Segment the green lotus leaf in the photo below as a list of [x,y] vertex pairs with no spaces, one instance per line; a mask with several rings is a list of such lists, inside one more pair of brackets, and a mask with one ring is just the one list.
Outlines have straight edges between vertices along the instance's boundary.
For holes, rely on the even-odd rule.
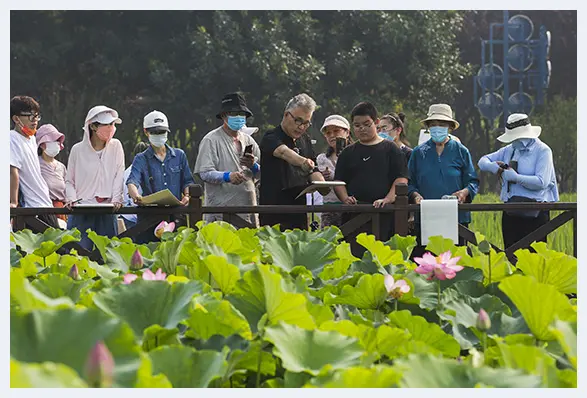
[[411,315],[409,311],[404,310],[402,311],[396,311],[388,314],[390,324],[400,329],[408,331],[411,335],[412,340],[422,343],[438,352],[450,357],[456,358],[460,352],[460,346],[457,340],[452,336],[446,333],[436,324],[429,323],[422,317]]
[[414,248],[417,246],[417,240],[415,236],[402,236],[395,234],[392,238],[385,243],[385,245],[390,247],[393,250],[398,250],[402,252],[403,257],[404,261],[409,261],[409,260]]
[[497,297],[485,294],[480,297],[473,297],[462,294],[455,290],[451,289],[447,289],[443,294],[442,302],[445,310],[437,312],[439,317],[450,322],[453,327],[453,335],[460,344],[462,349],[470,349],[479,343],[479,339],[471,329],[475,327],[480,310],[483,309],[488,313],[491,321],[491,328],[487,333],[493,335],[505,336],[513,333],[527,333],[529,331],[522,317],[516,318],[512,318],[510,309]]
[[147,354],[141,353],[141,362],[139,368],[137,372],[137,380],[134,388],[172,388],[172,386],[168,379],[164,374],[152,375],[152,362],[150,358]]
[[103,341],[112,354],[115,363],[114,380],[114,387],[132,387],[136,381],[136,373],[140,363],[139,355],[140,349],[130,328],[122,320],[110,317],[96,309],[78,309],[69,308],[65,309],[36,310],[26,314],[11,314],[10,323],[10,345],[11,357],[22,362],[36,363],[49,362],[62,363],[74,369],[81,377],[85,378],[84,367],[88,356],[91,350],[98,341]]
[[577,371],[570,369],[565,369],[561,370],[557,370],[557,374],[559,383],[562,388],[577,388]]
[[500,388],[532,388],[539,387],[541,383],[540,377],[526,374],[519,369],[495,369],[486,367],[474,368],[467,364],[461,363],[427,354],[421,355],[412,355],[408,358],[399,359],[397,365],[393,367],[404,374],[399,387],[416,388],[472,388],[482,385]]
[[105,312],[126,321],[137,335],[143,335],[143,330],[152,325],[158,325],[168,329],[173,329],[183,320],[189,317],[188,311],[192,298],[196,294],[204,294],[208,289],[201,281],[192,281],[185,283],[177,283],[171,284],[166,281],[147,281],[138,279],[128,285],[121,284],[101,291],[94,296],[94,304]]
[[412,336],[407,330],[383,325],[377,328],[376,339],[376,343],[377,351],[382,355],[384,355],[391,359],[406,355],[414,350],[419,351],[420,349],[417,342],[412,341]]
[[274,345],[273,353],[282,360],[283,367],[293,373],[305,372],[317,376],[324,368],[331,369],[341,369],[358,364],[360,357],[365,353],[357,339],[345,336],[334,331],[306,330],[296,326],[287,324],[283,323],[266,328],[264,338]]
[[370,368],[358,367],[352,367],[337,371],[331,377],[317,378],[313,379],[306,387],[335,388],[387,388],[396,387],[401,379],[402,374],[392,367],[378,365]]
[[425,277],[414,272],[409,272],[404,279],[410,284],[411,291],[408,294],[403,296],[400,300],[402,303],[411,304],[416,304],[421,308],[429,310],[435,310],[438,306],[438,289],[437,282],[433,281],[427,281]]
[[17,249],[13,248],[11,248],[10,251],[10,261],[11,267],[20,267],[20,260],[23,258],[21,254]]
[[313,318],[316,325],[319,326],[325,322],[333,320],[336,317],[330,308],[331,307],[320,304],[314,304],[308,298],[307,303],[307,308],[309,312]]
[[176,266],[176,275],[181,276],[185,276],[190,279],[203,281],[211,285],[212,283],[212,277],[207,266],[206,265],[204,260],[207,256],[207,252],[199,247],[198,244],[192,241],[186,241],[181,249],[178,262],[183,265]]
[[224,295],[230,294],[234,289],[238,280],[240,279],[240,271],[238,267],[227,262],[226,258],[214,255],[210,255],[205,258],[204,262],[217,285]]
[[11,268],[10,277],[10,295],[11,303],[17,311],[26,312],[38,309],[53,308],[63,308],[72,307],[75,305],[69,297],[52,298],[47,296],[32,285],[24,275],[24,270],[20,268]]
[[539,242],[543,245],[534,244],[533,247],[539,248],[540,252],[532,253],[526,249],[516,251],[515,254],[518,259],[516,266],[527,276],[534,277],[538,282],[554,286],[561,293],[566,294],[577,293],[577,259],[571,256],[546,249],[544,242]]
[[146,328],[143,333],[142,344],[142,348],[144,352],[148,352],[158,347],[168,345],[177,345],[181,344],[181,343],[178,337],[179,330],[177,328],[169,329],[164,328],[159,325],[153,325]]
[[519,369],[524,371],[528,374],[533,374],[542,378],[542,387],[556,388],[561,387],[559,383],[555,359],[545,350],[539,347],[520,344],[510,345],[497,342],[497,348],[498,354],[496,358],[499,367],[504,368]]
[[[259,371],[263,375],[274,376],[276,372],[276,358],[269,352],[263,351],[259,342],[255,342],[247,351],[239,350],[232,350],[228,362],[228,370],[224,378],[229,378],[238,373],[245,373],[248,371],[255,374]],[[261,359],[259,362],[259,356]]]
[[539,283],[532,277],[518,275],[514,275],[500,282],[499,287],[512,301],[521,313],[528,326],[534,335],[540,340],[547,341],[555,339],[555,335],[550,331],[549,327],[556,318],[567,321],[576,319],[576,312],[570,304],[565,295],[557,291],[555,287]]
[[[245,264],[259,260],[259,248],[256,252],[251,252],[250,242],[247,242],[248,247],[244,247],[237,231],[233,226],[225,222],[215,222],[203,225],[198,232],[195,240],[198,246],[202,248],[205,253],[227,258],[228,263],[236,265],[242,272],[246,270]],[[250,235],[244,235],[245,239],[250,239]]]
[[192,239],[192,234],[193,230],[186,228],[177,234],[172,240],[162,241],[155,252],[153,254],[153,268],[162,268],[165,273],[169,274],[175,274],[176,269],[179,264],[179,260],[182,253],[183,246]]
[[570,362],[576,371],[577,367],[577,322],[566,322],[559,320],[555,320],[554,325],[550,330],[563,349],[564,352]]
[[34,364],[24,363],[10,359],[10,388],[88,388],[87,384],[79,377],[75,370],[66,365],[60,363],[46,362],[39,364]]
[[59,258],[58,272],[68,274],[72,266],[76,263],[81,277],[85,279],[90,279],[96,277],[96,275],[103,279],[113,279],[118,277],[119,275],[111,270],[107,266],[101,265],[96,262],[90,260],[86,257],[75,255],[64,255]]
[[336,259],[331,263],[326,265],[322,271],[318,276],[323,280],[327,280],[339,278],[343,277],[347,272],[352,263],[360,260],[353,256],[350,249],[350,244],[346,242],[342,242],[337,246],[335,251],[336,255]]
[[322,239],[326,241],[336,243],[343,238],[343,236],[339,228],[335,227],[329,227],[313,231],[300,230],[298,229],[291,231],[281,232],[278,226],[271,227],[267,226],[258,229],[257,235],[262,242],[271,238],[278,238],[284,235],[290,243],[303,242],[310,242],[314,240]]
[[[461,258],[459,265],[470,267],[482,270],[484,283],[486,286],[491,278],[491,283],[492,283],[501,281],[511,275],[512,275],[514,267],[510,264],[504,251],[498,253],[492,248],[489,255],[483,254],[476,246],[471,246],[471,249],[473,256],[469,256],[462,248],[459,254]],[[489,271],[491,267],[491,277],[490,279]]]
[[355,286],[363,275],[366,274],[360,272],[352,273],[349,272],[342,277],[326,281],[320,279],[316,279],[313,284],[308,290],[311,295],[323,301],[326,294],[330,293],[334,295],[340,295],[342,290],[346,286]]
[[30,230],[26,229],[16,232],[11,232],[11,241],[15,243],[20,249],[28,254],[32,253],[40,257],[46,257],[54,253],[64,245],[70,242],[79,242],[81,239],[81,234],[77,229],[69,230],[64,230],[52,228],[48,228],[41,234],[35,234]]
[[153,369],[153,373],[160,373],[164,374],[175,388],[206,388],[215,379],[222,378],[227,369],[226,355],[222,352],[210,351],[206,350],[198,351],[192,348],[184,346],[163,346],[155,349],[149,353],[152,363]]
[[189,317],[185,323],[190,327],[185,336],[206,340],[215,335],[220,335],[226,337],[237,333],[246,339],[252,339],[252,335],[248,321],[231,303],[225,300],[220,300],[208,294],[193,298],[193,305],[189,312]]
[[276,324],[281,321],[310,329],[315,328],[315,322],[307,307],[307,299],[303,294],[286,291],[282,276],[270,270],[269,266],[258,264],[257,269],[246,272],[238,282],[233,293],[226,298],[245,316],[248,321],[252,332],[256,333],[258,329],[258,324],[265,313],[269,324]]
[[235,231],[236,234],[240,240],[242,245],[242,249],[239,253],[244,263],[256,263],[260,262],[262,248],[256,229],[245,228],[241,228]]
[[380,274],[363,275],[359,280],[356,286],[344,286],[339,296],[326,295],[324,301],[325,305],[342,304],[351,305],[361,309],[378,309],[384,303],[388,296],[384,283],[384,276]]
[[433,254],[433,255],[438,256],[448,251],[452,252],[453,257],[458,249],[458,248],[452,240],[441,236],[431,236],[427,245],[425,249]]
[[48,274],[46,275],[42,275],[34,281],[32,282],[32,286],[48,297],[55,299],[62,297],[68,297],[75,303],[77,303],[80,297],[82,290],[94,282],[91,280],[85,280],[77,281],[68,276],[61,274]]
[[270,254],[274,265],[283,269],[289,272],[296,266],[303,266],[312,272],[313,275],[318,275],[326,265],[333,261],[336,247],[334,244],[322,239],[316,239],[309,241],[299,241],[292,243],[288,240],[286,236],[283,235],[275,238],[269,238],[261,242],[265,253]]
[[35,276],[41,272],[50,272],[50,267],[57,265],[60,259],[60,255],[56,253],[53,253],[48,256],[44,257],[39,256],[32,253],[28,254],[21,258],[19,266],[24,270],[25,270],[26,276]]
[[382,242],[375,239],[374,235],[368,235],[365,233],[360,233],[356,239],[357,243],[364,247],[371,253],[373,260],[377,265],[382,266],[402,264],[404,261],[404,253],[400,250],[393,250],[390,246],[385,244]]

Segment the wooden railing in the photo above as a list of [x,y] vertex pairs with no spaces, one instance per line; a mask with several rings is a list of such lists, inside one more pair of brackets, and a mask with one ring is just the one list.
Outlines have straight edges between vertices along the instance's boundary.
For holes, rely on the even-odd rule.
[[[213,207],[202,205],[203,188],[199,185],[190,186],[190,200],[188,206],[176,207],[124,207],[115,212],[110,208],[16,208],[10,210],[14,230],[21,230],[27,227],[35,232],[42,232],[49,226],[34,216],[45,214],[92,214],[96,215],[111,214],[137,214],[145,218],[131,228],[119,234],[119,237],[132,237],[148,230],[153,230],[163,217],[175,216],[181,224],[195,227],[196,222],[202,220],[203,214],[222,213],[224,220],[238,228],[254,226],[236,215],[239,214],[299,214],[335,212],[357,214],[339,228],[346,238],[371,221],[372,234],[379,240],[381,227],[381,215],[394,212],[395,233],[404,236],[408,235],[409,225],[408,220],[410,212],[420,212],[420,205],[408,203],[407,185],[399,184],[396,188],[397,197],[394,204],[378,209],[368,204],[360,205],[300,205],[288,206],[274,205]],[[533,242],[543,238],[569,221],[573,221],[573,256],[577,256],[577,203],[532,203],[523,202],[519,203],[460,204],[458,209],[475,212],[485,211],[523,210],[562,211],[559,215],[511,246],[503,249],[493,246],[495,250],[505,252],[510,261],[515,262],[514,252],[520,248],[527,247]],[[474,232],[459,224],[459,234],[465,241],[477,244]],[[64,248],[74,247],[81,254],[87,255],[94,259],[98,259],[99,255],[96,251],[89,252],[77,244],[70,244]]]

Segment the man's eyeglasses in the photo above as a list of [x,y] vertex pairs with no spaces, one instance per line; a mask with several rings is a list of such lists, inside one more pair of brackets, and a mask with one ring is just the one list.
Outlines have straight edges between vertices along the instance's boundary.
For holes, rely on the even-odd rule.
[[298,117],[294,117],[288,110],[287,114],[294,119],[294,122],[298,127],[307,128],[311,127],[312,125],[311,121],[305,121],[302,119]]
[[363,124],[353,124],[353,128],[356,130],[361,130],[366,129],[370,127],[374,124],[374,121],[370,121],[372,122],[367,122]]
[[18,116],[27,117],[28,117],[29,121],[33,122],[34,121],[40,121],[41,119],[41,115],[38,113],[32,114],[34,113],[22,113]]

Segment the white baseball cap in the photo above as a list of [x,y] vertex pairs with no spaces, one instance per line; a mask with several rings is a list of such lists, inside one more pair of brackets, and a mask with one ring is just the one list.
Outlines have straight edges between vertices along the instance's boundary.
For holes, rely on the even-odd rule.
[[154,110],[145,116],[143,124],[144,129],[157,131],[165,131],[170,132],[169,127],[168,120],[165,114],[159,111]]

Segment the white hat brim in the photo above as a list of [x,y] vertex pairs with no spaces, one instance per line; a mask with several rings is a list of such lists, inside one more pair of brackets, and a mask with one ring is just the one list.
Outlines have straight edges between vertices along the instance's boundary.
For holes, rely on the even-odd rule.
[[324,123],[324,124],[320,130],[323,134],[325,129],[325,128],[329,126],[335,126],[340,127],[344,129],[349,130],[349,126],[345,124],[342,120],[333,119]]
[[421,125],[425,128],[427,122],[436,120],[447,121],[454,123],[455,125],[454,129],[456,130],[460,125],[460,123],[454,119],[445,115],[441,114],[432,114],[425,119],[420,121]]
[[530,139],[534,139],[539,137],[541,133],[541,127],[539,126],[526,125],[510,130],[506,129],[505,133],[498,137],[497,136],[497,140],[504,143],[510,143],[518,139],[526,138]]

